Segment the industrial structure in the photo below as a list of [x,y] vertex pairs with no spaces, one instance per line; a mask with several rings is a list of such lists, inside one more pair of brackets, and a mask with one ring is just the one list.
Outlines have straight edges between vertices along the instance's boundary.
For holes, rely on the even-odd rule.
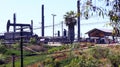
[[[24,24],[16,23],[16,13],[15,15],[14,13],[13,18],[14,19],[12,24],[9,19],[6,26],[7,31],[8,32],[4,33],[4,39],[10,42],[14,42],[20,40],[20,31],[16,31],[19,30],[21,29],[19,28],[27,29],[25,28],[29,28],[30,31],[29,32],[25,31],[22,32],[23,36],[24,37],[25,37],[24,41],[26,41],[30,39],[31,36],[32,38],[33,34],[33,20],[31,20],[31,24]],[[9,30],[11,26],[13,27],[13,31],[10,32]]]
[[[53,37],[46,37],[44,34],[45,27],[44,22],[45,24],[44,19],[44,5],[42,5],[42,10],[41,8],[42,12],[41,16],[42,14],[41,19],[42,19],[41,22],[41,36],[35,35],[33,33],[33,29],[34,31],[33,26],[33,20],[31,20],[31,24],[25,24],[17,23],[16,20],[16,15],[14,12],[13,17],[13,23],[9,20],[8,20],[6,25],[6,29],[7,33],[6,31],[3,35],[0,35],[0,39],[2,39],[4,44],[10,44],[15,43],[21,40],[20,39],[20,38],[23,37],[23,41],[27,43],[29,42],[32,37],[36,37],[37,41],[37,43],[40,43],[42,38],[43,40],[44,38],[44,43],[53,42],[54,40],[54,42],[69,43],[69,40],[67,36],[67,32],[66,29],[62,30],[63,35],[61,37],[60,35],[60,31],[58,31],[57,36]],[[10,27],[14,28],[13,29],[11,32]],[[22,36],[21,35],[21,28],[22,30]],[[26,29],[28,30],[30,31],[26,31]]]
[[[27,42],[29,42],[30,38],[34,37],[35,35],[33,33],[33,29],[34,31],[33,26],[33,20],[31,20],[31,24],[26,24],[16,23],[16,15],[14,12],[13,17],[13,23],[8,20],[6,27],[7,32],[5,32],[3,36],[2,34],[0,37],[0,39],[4,39],[6,43],[7,42],[14,43],[14,42],[19,41],[21,36],[20,37],[21,32],[20,30],[22,27],[23,31],[22,34],[23,34],[22,36],[24,37],[24,41]],[[45,27],[44,12],[44,5],[42,5],[41,10],[41,36],[35,36],[39,39],[37,40],[40,41],[40,39],[44,39],[45,44],[46,43],[54,41],[55,42],[69,43],[70,41],[68,33],[70,32],[67,33],[66,29],[63,30],[63,26],[62,24],[62,29],[61,33],[62,31],[62,36],[60,36],[60,31],[58,31],[58,36],[54,36],[54,16],[56,15],[53,15],[53,36],[49,37],[46,37],[44,31],[45,33]],[[102,30],[96,29],[94,29],[86,33],[90,36],[88,37],[104,37],[112,34],[110,33],[112,32],[107,32]],[[80,16],[78,16],[77,19],[78,30],[77,33],[77,42],[80,42],[82,38],[81,39],[80,32]],[[118,6],[118,8],[117,6],[115,10],[114,8],[115,14],[117,14],[119,17],[120,13],[120,6]],[[80,0],[78,0],[77,3],[77,13],[80,14]],[[119,5],[120,1],[118,1],[116,0],[116,5]],[[9,31],[11,26],[12,28],[13,26],[13,31]],[[25,31],[24,29],[29,29],[29,31]],[[98,34],[96,33],[101,32]],[[73,35],[74,34],[70,35],[73,36]],[[73,38],[72,36],[71,38]],[[74,42],[74,39],[73,40]]]

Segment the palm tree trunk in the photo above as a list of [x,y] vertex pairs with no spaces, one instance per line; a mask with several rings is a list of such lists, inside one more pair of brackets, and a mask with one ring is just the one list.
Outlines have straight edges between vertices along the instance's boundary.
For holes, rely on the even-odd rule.
[[72,42],[73,44],[75,34],[74,33],[74,25],[68,25],[68,38],[71,44]]

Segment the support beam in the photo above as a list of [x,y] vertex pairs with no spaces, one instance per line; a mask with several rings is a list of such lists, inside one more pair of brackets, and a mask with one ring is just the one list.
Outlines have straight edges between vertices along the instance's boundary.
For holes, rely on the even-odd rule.
[[77,3],[77,10],[78,14],[79,14],[77,19],[78,21],[77,20],[78,26],[78,43],[80,40],[80,0],[78,0]]

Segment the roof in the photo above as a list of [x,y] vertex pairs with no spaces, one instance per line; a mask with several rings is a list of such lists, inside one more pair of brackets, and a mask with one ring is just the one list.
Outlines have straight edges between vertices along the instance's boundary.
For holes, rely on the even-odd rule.
[[106,33],[112,33],[112,30],[110,29],[101,29],[95,28],[85,33],[86,34],[88,34],[94,31],[94,30],[98,30]]

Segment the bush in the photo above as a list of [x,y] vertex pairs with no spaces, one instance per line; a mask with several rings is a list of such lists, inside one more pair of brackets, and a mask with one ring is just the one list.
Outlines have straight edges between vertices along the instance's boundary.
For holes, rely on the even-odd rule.
[[60,61],[61,65],[61,67],[68,66],[69,63],[70,65],[71,60],[75,57],[69,57],[65,59]]
[[36,38],[34,37],[32,38],[30,38],[30,43],[32,44],[36,44],[37,42]]
[[69,64],[64,67],[80,67],[79,63],[80,59],[78,58],[72,58]]
[[120,61],[120,54],[119,53],[111,52],[108,57],[108,58],[111,62],[114,67],[119,67]]
[[5,64],[5,58],[1,53],[0,55],[0,65],[3,64]]
[[45,59],[43,63],[45,64],[43,65],[45,65],[49,64],[53,62],[53,58],[49,57]]
[[50,49],[49,48],[48,53],[52,53],[58,51],[59,49],[55,47],[54,47]]
[[20,48],[20,44],[18,43],[10,45],[13,47],[11,48],[18,49]]
[[81,66],[86,67],[99,67],[100,63],[101,65],[100,61],[93,57],[91,55],[86,57],[87,56],[84,55],[80,56],[79,60],[80,59],[79,63],[80,67],[83,67]]
[[71,59],[69,64],[65,64],[67,65],[64,67],[99,67],[100,63],[101,65],[100,61],[91,56],[86,56],[82,55],[82,56],[72,58],[72,61]]
[[4,46],[0,46],[0,53],[3,54],[7,51],[7,48]]
[[60,51],[67,48],[64,46],[59,46],[57,47],[53,47],[49,49],[48,48],[48,53],[53,53],[57,51]]
[[46,58],[43,63],[45,66],[46,67],[60,67],[60,63],[59,62],[54,60],[53,58],[49,57],[50,58]]
[[91,52],[92,56],[97,59],[106,58],[107,58],[107,57],[109,53],[109,49],[104,47],[100,47],[98,46],[94,48],[91,50]]

